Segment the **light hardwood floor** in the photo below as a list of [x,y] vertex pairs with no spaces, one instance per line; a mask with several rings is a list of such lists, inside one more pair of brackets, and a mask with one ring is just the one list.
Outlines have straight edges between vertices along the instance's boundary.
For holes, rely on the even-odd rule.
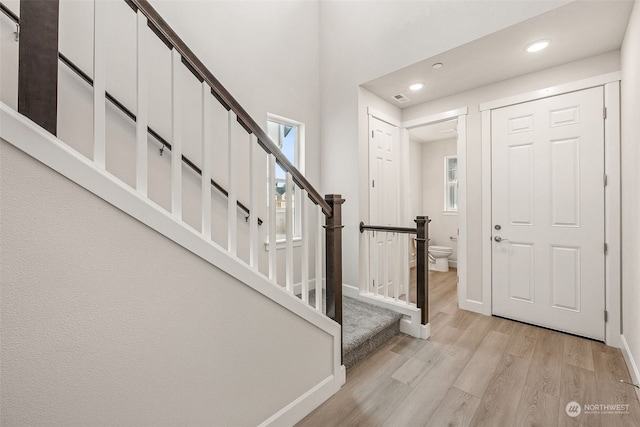
[[[511,426],[629,426],[640,427],[640,406],[633,387],[619,382],[630,380],[621,352],[601,343],[500,318],[485,316],[457,309],[455,270],[448,273],[430,272],[430,288],[432,337],[426,341],[400,335],[347,372],[347,381],[341,390],[297,425],[302,426],[480,426],[500,427]],[[612,404],[628,405],[628,409],[613,414],[591,407],[591,414],[584,405],[608,405]],[[575,418],[566,414],[567,404],[575,401],[581,405],[582,413]]]

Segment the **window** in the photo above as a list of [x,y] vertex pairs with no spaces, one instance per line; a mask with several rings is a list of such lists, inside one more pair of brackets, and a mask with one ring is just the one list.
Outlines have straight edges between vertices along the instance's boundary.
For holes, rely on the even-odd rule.
[[[267,132],[272,141],[277,144],[280,149],[285,156],[300,172],[304,173],[304,167],[302,151],[304,132],[304,124],[281,117],[272,115],[268,115],[267,128]],[[276,163],[276,199],[274,202],[276,205],[276,241],[286,241],[286,199],[287,195],[285,171]],[[294,183],[293,198],[293,210],[292,214],[293,222],[293,233],[294,239],[299,239],[301,234],[300,229],[301,220],[300,216],[301,208],[300,191]]]
[[457,156],[446,156],[444,159],[444,212],[457,213],[458,184],[458,177]]

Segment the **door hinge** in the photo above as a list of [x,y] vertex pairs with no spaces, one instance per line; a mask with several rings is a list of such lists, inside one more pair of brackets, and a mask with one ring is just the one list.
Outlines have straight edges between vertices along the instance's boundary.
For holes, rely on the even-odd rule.
[[607,117],[607,109],[605,106],[603,109],[603,119],[605,119],[606,121]]
[[608,312],[606,309],[604,312],[604,321],[605,323],[608,322]]
[[375,188],[375,180],[372,180],[372,188]]
[[608,244],[606,243],[604,243],[604,254],[607,255],[608,253]]
[[372,138],[374,138],[374,131],[372,130],[371,134],[372,132]]
[[606,174],[604,174],[603,178],[604,186],[607,186],[608,184],[608,175]]

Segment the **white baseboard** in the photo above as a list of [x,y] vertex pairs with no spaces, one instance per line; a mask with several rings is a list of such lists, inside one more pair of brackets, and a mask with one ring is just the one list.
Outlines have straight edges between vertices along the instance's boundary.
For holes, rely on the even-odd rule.
[[472,300],[464,299],[459,302],[459,307],[462,309],[469,311],[475,312],[481,314],[486,314],[484,311],[484,304],[481,302]]
[[[391,298],[386,298],[382,296],[366,292],[359,293],[359,299],[374,305],[382,307],[399,313],[405,316],[400,322],[400,331],[413,337],[427,339],[430,335],[430,325],[421,325],[420,315],[422,311],[414,304],[407,305],[406,303],[398,302]],[[424,328],[428,326],[428,330]]]
[[[294,425],[333,395],[336,391],[336,384],[340,379],[331,375],[312,388],[263,422],[258,426],[290,426]],[[343,376],[345,371],[344,365],[342,370]]]
[[[631,377],[631,382],[635,384],[640,384],[640,371],[632,354],[629,347],[624,335],[620,335],[620,340],[622,343],[622,351],[624,359]],[[640,389],[635,388],[635,390],[639,400],[640,400]]]
[[450,268],[456,268],[457,270],[458,262],[457,260],[450,260],[452,259],[448,260],[448,264]]
[[[413,334],[414,330],[416,329],[409,318],[405,317],[400,320],[400,332],[404,333],[411,336],[415,336]],[[426,325],[419,325],[419,336],[414,337],[418,338],[425,340],[429,339],[431,335],[431,331],[430,322]]]
[[[300,283],[296,283],[298,284],[294,284],[293,291],[294,295],[301,295],[302,291],[302,284]],[[309,288],[309,290],[315,290],[315,279],[310,279],[308,284]]]
[[360,292],[359,288],[351,285],[343,284],[343,296],[345,296],[356,299],[359,299]]

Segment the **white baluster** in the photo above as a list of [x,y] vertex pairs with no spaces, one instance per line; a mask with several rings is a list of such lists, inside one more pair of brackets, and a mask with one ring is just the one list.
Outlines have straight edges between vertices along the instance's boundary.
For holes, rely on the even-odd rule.
[[211,188],[212,162],[211,146],[212,144],[212,131],[211,127],[212,113],[212,105],[211,88],[204,80],[201,85],[202,113],[202,167],[201,184],[202,232],[203,236],[207,239],[211,239],[212,231],[212,211]]
[[301,276],[302,298],[304,302],[309,302],[309,270],[308,272],[309,264],[309,246],[308,225],[308,211],[307,204],[308,202],[307,193],[304,189],[300,191],[301,221],[301,255],[302,259],[301,266]]
[[392,255],[394,258],[394,298],[397,303],[399,296],[399,271],[401,264],[400,256],[398,248],[400,237],[399,233],[394,233],[393,246]]
[[269,222],[269,277],[272,281],[277,282],[277,276],[276,267],[277,263],[276,242],[277,239],[276,234],[276,181],[275,172],[276,166],[275,157],[273,154],[269,154],[269,165],[268,178],[269,176],[268,190],[269,202],[268,200],[269,212],[268,218]]
[[403,271],[404,277],[403,281],[404,285],[405,301],[408,305],[410,302],[410,266],[410,249],[411,235],[407,233],[403,246],[404,247],[403,254]]
[[378,232],[375,231],[371,233],[374,240],[373,249],[373,265],[374,277],[372,281],[373,291],[371,291],[377,295],[379,292],[380,277],[379,270],[379,256],[378,235],[377,237]]
[[236,114],[230,109],[228,115],[228,201],[228,251],[234,255],[237,253],[237,194],[235,169],[236,163],[236,146],[235,142],[236,120]]
[[249,143],[250,183],[249,208],[250,212],[249,216],[250,256],[250,266],[256,270],[258,269],[258,250],[259,246],[258,235],[258,207],[257,198],[258,186],[256,169],[257,165],[257,155],[256,151],[257,147],[257,141],[254,134],[250,134],[248,139]]
[[147,19],[141,11],[137,11],[137,108],[136,131],[136,188],[139,193],[146,197],[147,196],[148,166],[148,149],[147,145],[148,133],[148,73],[147,42],[146,38],[147,32]]
[[285,267],[286,271],[286,289],[293,294],[293,203],[294,193],[292,175],[288,172],[286,174],[286,186],[285,190],[286,198],[285,205],[286,227],[286,263]]
[[385,231],[384,234],[383,258],[383,275],[384,283],[383,287],[384,297],[386,298],[389,296],[388,291],[389,283],[389,273],[388,268],[389,270],[388,253],[388,232]]
[[172,156],[171,160],[172,180],[171,205],[172,213],[177,219],[182,219],[182,118],[182,113],[181,56],[175,48],[171,52],[171,97],[172,101],[171,110],[172,136]]
[[325,312],[322,302],[323,296],[323,281],[322,277],[323,265],[323,227],[324,215],[321,208],[318,206],[317,213],[316,240],[315,259],[315,307],[318,312]]
[[366,254],[363,258],[365,259],[365,265],[366,269],[365,272],[366,282],[365,291],[369,292],[373,292],[371,268],[372,268],[372,264],[371,260],[372,256],[371,239],[371,232],[367,230],[364,231],[366,246]]
[[93,86],[94,95],[93,118],[94,146],[93,159],[96,165],[101,169],[105,169],[106,155],[106,103],[105,105],[106,79],[105,38],[105,7],[106,3],[102,1],[94,1],[94,47],[93,70],[94,85]]

